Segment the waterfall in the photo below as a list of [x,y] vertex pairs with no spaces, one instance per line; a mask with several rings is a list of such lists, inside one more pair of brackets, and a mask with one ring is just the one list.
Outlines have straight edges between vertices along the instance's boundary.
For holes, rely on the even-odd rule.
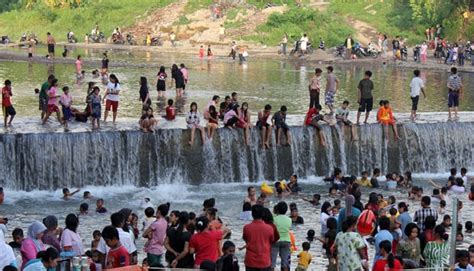
[[259,131],[252,128],[249,147],[244,145],[242,129],[219,129],[212,141],[207,141],[202,147],[199,131],[196,132],[196,140],[193,146],[188,145],[190,131],[179,129],[161,129],[152,134],[145,134],[138,131],[115,131],[59,133],[0,133],[0,186],[21,190],[41,189],[45,190],[66,187],[80,187],[86,185],[132,185],[149,187],[165,183],[179,183],[194,184],[222,182],[249,182],[288,179],[291,174],[296,174],[301,178],[312,176],[325,176],[331,173],[334,167],[339,167],[347,174],[359,175],[364,170],[370,171],[377,167],[384,173],[394,171],[401,172],[405,171],[438,173],[446,172],[452,167],[474,168],[474,123],[450,123],[407,123],[398,125],[402,140],[395,141],[390,128],[388,136],[378,124],[358,126],[358,140],[352,141],[350,127],[336,127],[322,126],[327,147],[320,146],[317,133],[313,127],[291,127],[292,141],[290,146],[277,147],[273,138],[271,149],[262,151]]

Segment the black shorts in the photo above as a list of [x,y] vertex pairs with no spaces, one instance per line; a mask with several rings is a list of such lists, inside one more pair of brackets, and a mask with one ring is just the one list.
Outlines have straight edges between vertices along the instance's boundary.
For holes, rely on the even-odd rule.
[[289,126],[284,122],[280,123],[275,123],[275,127],[278,129],[283,129],[284,132],[287,132],[289,130]]
[[258,129],[262,130],[263,127],[266,127],[268,129],[270,126],[271,125],[267,123],[263,123],[259,121],[257,121],[256,125]]
[[239,119],[240,118],[233,116],[235,117],[233,117],[226,122],[228,123],[225,123],[225,127],[232,127],[238,123]]
[[414,96],[416,97],[411,97],[412,103],[412,111],[416,111],[418,107],[419,97],[420,96]]
[[5,107],[6,106],[2,106],[4,116],[15,116],[16,114],[16,112],[13,106],[12,105]]
[[358,112],[368,112],[372,111],[373,107],[373,98],[365,99],[361,98],[359,102],[359,107]]
[[55,49],[55,45],[53,44],[48,44],[48,53],[53,53],[54,55]]

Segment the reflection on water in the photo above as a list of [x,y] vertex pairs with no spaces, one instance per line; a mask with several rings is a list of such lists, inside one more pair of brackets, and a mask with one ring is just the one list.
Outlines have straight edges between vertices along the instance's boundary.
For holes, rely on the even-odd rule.
[[[123,88],[119,117],[138,117],[141,111],[138,95],[139,86],[138,82],[139,76],[146,76],[150,84],[151,96],[156,100],[156,74],[159,66],[164,65],[170,78],[170,68],[173,63],[185,63],[191,72],[185,104],[177,103],[185,109],[190,102],[196,101],[202,109],[215,93],[223,97],[235,91],[239,93],[241,102],[248,101],[253,112],[259,111],[267,102],[278,108],[284,103],[292,114],[305,113],[308,102],[308,82],[314,72],[315,66],[303,65],[275,60],[250,59],[248,63],[241,64],[226,58],[218,58],[201,60],[196,57],[179,55],[170,55],[151,52],[110,51],[111,72],[117,74]],[[87,80],[92,80],[91,71],[100,67],[84,65],[83,69],[87,71],[87,77],[80,82],[75,82],[75,65],[3,62],[0,68],[0,80],[9,79],[13,81],[15,105],[20,116],[36,116],[37,100],[33,93],[34,88],[38,88],[49,74],[54,74],[59,78],[60,86],[69,85],[72,89],[72,94],[77,104],[84,101]],[[371,68],[375,86],[374,95],[376,103],[381,99],[389,99],[396,112],[409,112],[411,108],[409,93],[409,83],[412,77],[412,69],[382,66],[371,67],[370,64],[335,66],[335,72],[340,82],[340,88],[336,96],[337,103],[347,100],[351,102],[350,108],[356,111],[357,86],[365,71]],[[421,98],[419,111],[446,111],[447,98],[446,81],[448,74],[448,66],[445,71],[422,70],[422,77],[426,83],[427,99]],[[77,49],[70,52],[70,58],[82,53],[87,58],[99,59],[104,50],[93,50]],[[474,104],[467,102],[474,98],[474,93],[466,91],[461,100],[460,110],[474,110]],[[462,73],[466,90],[472,89],[474,85],[474,77]],[[167,82],[167,98],[175,98],[174,88]],[[122,67],[113,68],[113,63],[120,63]],[[41,55],[43,49],[39,47],[37,54]],[[318,66],[325,71],[325,65]],[[148,67],[142,67],[145,62]]]

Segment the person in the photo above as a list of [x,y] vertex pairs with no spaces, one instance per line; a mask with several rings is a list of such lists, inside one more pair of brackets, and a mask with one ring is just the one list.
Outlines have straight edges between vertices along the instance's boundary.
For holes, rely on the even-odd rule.
[[427,196],[423,196],[421,200],[421,206],[422,208],[416,211],[413,218],[413,221],[417,223],[418,227],[422,227],[423,223],[425,223],[425,219],[429,216],[431,216],[434,218],[435,222],[438,220],[438,214],[436,210],[430,207],[431,203],[431,197]]
[[288,205],[283,201],[278,203],[275,207],[275,211],[274,222],[278,231],[280,237],[279,240],[272,244],[271,253],[271,264],[272,268],[276,268],[276,262],[279,254],[281,261],[281,271],[290,271],[290,262],[289,262],[291,242],[290,235],[290,231],[292,226],[292,222],[291,218],[285,215],[288,209]]
[[271,125],[267,122],[271,114],[271,110],[272,108],[270,104],[266,104],[263,110],[259,111],[258,115],[258,119],[256,125],[261,132],[261,136],[262,146],[263,149],[269,149],[270,147],[270,141],[272,129]]
[[321,105],[318,104],[314,107],[309,109],[307,113],[306,114],[304,122],[306,126],[311,126],[317,129],[317,135],[319,139],[320,144],[324,147],[326,144],[323,132],[320,125],[319,126],[319,121],[323,121],[324,119],[323,115],[321,113],[320,115],[321,108],[322,110]]
[[385,134],[388,139],[388,126],[391,125],[394,133],[395,139],[400,139],[400,135],[399,137],[396,121],[396,119],[393,115],[393,112],[391,107],[389,101],[385,100],[386,101],[381,101],[381,106],[378,111],[377,116],[379,123],[382,124],[385,129]]
[[21,269],[23,269],[29,260],[36,259],[37,253],[43,251],[46,249],[41,239],[43,236],[46,228],[42,222],[35,221],[28,227],[27,238],[23,241],[20,249],[22,258],[22,264]]
[[[13,240],[9,243],[8,243],[10,247],[15,250],[19,250],[24,239],[24,234],[22,229],[20,228],[15,228],[12,232],[12,238]],[[1,232],[3,233],[3,231],[0,231]]]
[[309,87],[310,100],[310,104],[309,106],[310,108],[314,107],[318,104],[320,104],[319,99],[322,83],[321,84],[322,76],[322,70],[316,67],[314,76],[311,79]]
[[298,178],[296,174],[294,174],[290,176],[289,184],[288,182],[287,186],[287,190],[292,193],[295,194],[299,194],[297,193],[301,191],[301,188],[298,183]]
[[212,141],[214,135],[218,127],[218,114],[216,108],[216,107],[211,105],[209,108],[208,113],[208,124],[207,122],[208,139]]
[[371,270],[376,271],[399,271],[403,270],[403,266],[397,258],[396,260],[392,252],[392,243],[386,240],[380,243],[378,247],[380,251],[383,258],[379,259],[375,262],[374,268]]
[[311,246],[309,242],[303,242],[302,246],[303,250],[303,251],[298,254],[298,264],[296,270],[297,271],[304,271],[308,270],[310,264],[312,260],[312,257],[310,253],[309,252]]
[[371,187],[371,183],[369,178],[369,174],[368,171],[363,171],[361,174],[361,178],[355,182],[361,186]]
[[403,232],[405,237],[398,243],[397,248],[397,254],[405,260],[411,260],[418,265],[421,259],[421,246],[420,241],[418,237],[420,233],[420,228],[414,223],[409,223],[405,228]]
[[222,247],[223,255],[223,256],[219,258],[220,259],[216,262],[217,270],[239,271],[239,268],[238,259],[235,255],[235,252],[236,248],[234,243],[230,241],[225,241]]
[[168,99],[168,106],[166,106],[165,111],[166,111],[166,115],[164,116],[167,121],[173,121],[176,117],[176,109],[173,105],[174,103],[173,99]]
[[208,226],[209,220],[205,217],[200,217],[196,219],[196,225],[197,233],[192,236],[189,242],[189,254],[195,254],[194,268],[199,268],[202,263],[206,260],[208,260],[215,263],[218,260],[220,248],[219,247],[219,243],[228,233],[226,229],[222,230],[209,230]]
[[70,93],[69,92],[69,87],[65,86],[63,88],[63,93],[60,98],[59,102],[62,106],[62,110],[64,125],[67,130],[68,126],[68,123],[71,119],[72,115],[71,105],[72,107],[72,97]]
[[104,206],[104,200],[100,198],[101,199],[97,199],[96,204],[96,212],[100,214],[106,213],[107,211],[107,210]]
[[264,222],[265,208],[260,205],[254,205],[252,208],[252,213],[253,221],[249,224],[245,225],[243,229],[243,238],[246,244],[245,265],[247,270],[270,270],[270,266],[272,265],[272,258],[270,257],[272,248],[272,244],[276,242],[274,230],[272,226]]
[[273,115],[272,120],[273,126],[276,127],[276,144],[278,147],[281,143],[281,134],[282,130],[286,138],[286,141],[287,145],[291,145],[291,135],[289,129],[289,127],[286,122],[287,107],[283,105],[282,107],[281,105],[280,111],[277,112]]
[[107,84],[107,88],[103,98],[106,102],[105,110],[104,115],[104,122],[106,122],[109,113],[112,109],[113,115],[113,123],[115,124],[119,102],[120,97],[119,95],[121,90],[121,86],[119,81],[115,74],[111,74],[109,77],[109,81]]
[[103,52],[103,57],[101,61],[101,72],[102,78],[106,78],[108,74],[109,64],[110,61],[108,57],[107,52],[105,52],[104,54]]
[[154,118],[153,113],[153,109],[150,107],[148,107],[145,114],[143,114],[139,121],[140,129],[144,132],[146,133],[149,132],[153,133],[156,125],[157,125],[158,121]]
[[175,47],[176,45],[176,33],[175,35],[174,31],[172,31],[169,36],[169,37],[172,47]]
[[83,78],[82,69],[82,62],[81,55],[78,55],[75,62],[76,71],[76,75],[77,79],[79,79]]
[[93,93],[90,98],[90,110],[91,114],[92,130],[96,130],[100,129],[101,108],[101,101],[102,99],[99,93],[100,93],[100,88],[94,85],[93,89]]
[[100,230],[94,230],[92,235],[93,237],[92,241],[91,242],[91,251],[94,252],[96,251],[102,236]]
[[375,262],[380,259],[384,257],[383,256],[381,252],[381,243],[384,241],[389,241],[390,245],[391,248],[393,240],[393,236],[390,230],[390,223],[391,223],[389,218],[385,216],[384,216],[379,219],[378,225],[380,230],[378,232],[375,236],[375,251],[374,262]]
[[354,216],[357,218],[361,215],[361,210],[355,207],[354,206],[355,202],[355,198],[353,195],[349,194],[345,196],[345,207],[341,209],[340,210],[338,218],[338,231],[339,233],[342,228],[343,222],[350,216]]
[[52,83],[47,93],[48,97],[48,101],[47,103],[48,108],[47,113],[44,118],[42,123],[45,124],[52,113],[56,113],[57,114],[57,118],[60,123],[62,123],[60,116],[59,109],[57,105],[57,99],[61,96],[57,95],[58,80],[57,79],[53,79]]
[[157,75],[157,81],[156,86],[158,94],[158,97],[163,97],[165,96],[166,88],[166,82],[167,76],[166,71],[164,66],[161,66]]
[[334,110],[334,98],[336,94],[337,90],[339,86],[339,81],[336,77],[333,72],[333,67],[328,65],[327,70],[328,73],[327,77],[326,82],[325,103],[328,107],[330,110],[330,114],[333,114]]
[[147,255],[148,262],[150,267],[163,267],[162,263],[162,259],[165,253],[165,245],[166,233],[168,224],[165,218],[168,214],[169,210],[169,203],[167,204],[162,204],[158,207],[156,215],[156,220],[144,231],[142,236],[149,239],[145,251]]
[[41,112],[41,120],[43,120],[48,110],[48,95],[47,93],[51,86],[53,81],[56,77],[52,74],[48,76],[47,81],[44,82],[41,86],[39,94],[39,109]]
[[202,59],[204,58],[205,52],[204,45],[200,45],[199,52],[199,58]]
[[[242,105],[238,111],[239,121],[237,124],[238,127],[243,129],[244,131],[244,142],[247,146],[249,145],[250,137],[251,119],[251,113],[248,107],[248,103],[243,101]],[[237,101],[234,102],[237,103]]]
[[236,127],[240,120],[238,115],[239,109],[240,106],[237,104],[231,104],[229,109],[224,115],[224,120],[223,120],[225,128],[226,127],[232,129],[232,127]]
[[346,48],[346,59],[351,59],[354,42],[352,38],[352,35],[348,35],[344,43],[344,47]]
[[221,24],[219,28],[219,41],[223,41],[225,37],[225,27]]
[[337,234],[335,241],[335,250],[337,253],[337,262],[339,270],[362,270],[362,268],[366,269],[368,257],[366,251],[366,245],[360,234],[355,231],[357,220],[357,218],[353,216],[348,216],[346,220],[343,223],[342,227],[342,231]]
[[79,220],[77,216],[73,214],[68,214],[65,221],[66,227],[62,234],[60,239],[61,251],[66,253],[70,256],[81,256],[84,254],[84,250],[81,238],[77,232],[77,228],[79,224]]
[[180,66],[180,70],[182,73],[184,80],[184,82],[183,91],[187,90],[186,89],[186,85],[188,84],[189,80],[189,72],[185,65],[186,64],[181,63]]
[[102,231],[101,235],[106,244],[110,249],[107,254],[105,265],[105,269],[117,268],[122,267],[129,266],[131,262],[129,253],[126,248],[121,243],[118,229],[112,226],[106,226]]
[[46,228],[46,230],[43,235],[41,239],[43,243],[44,244],[53,247],[59,251],[61,251],[60,239],[59,238],[62,234],[62,229],[58,227],[58,222],[57,218],[53,215],[50,215],[46,217],[42,221]]
[[176,64],[173,64],[172,67],[171,72],[172,78],[171,76],[171,81],[172,83],[174,79],[176,90],[176,96],[178,97],[182,97],[183,95],[185,84],[185,79],[183,74]]
[[423,42],[421,46],[420,59],[422,64],[426,64],[427,58],[428,44],[427,46],[426,42]]
[[411,116],[410,115],[411,120],[415,120],[417,115],[416,112],[418,108],[418,104],[420,95],[420,92],[423,93],[424,98],[426,98],[426,95],[424,89],[424,83],[422,79],[420,77],[420,71],[418,70],[414,70],[414,76],[410,83],[410,96],[412,101],[412,105]]
[[423,251],[423,257],[426,263],[426,268],[441,268],[449,266],[449,258],[450,252],[449,245],[447,241],[448,240],[448,236],[445,229],[442,225],[437,225],[434,230],[434,240],[427,243]]
[[404,237],[406,237],[405,232],[405,227],[410,223],[412,223],[412,219],[408,211],[408,207],[410,207],[404,202],[399,202],[398,205],[398,210],[399,214],[397,218],[397,219],[400,223],[400,228],[402,232]]
[[54,38],[50,32],[47,32],[47,40],[48,54],[49,58],[54,58],[55,54],[55,46],[56,42]]
[[360,117],[363,112],[366,112],[365,117],[364,124],[367,124],[368,119],[373,107],[373,97],[372,92],[374,88],[374,85],[371,79],[372,73],[369,69],[365,73],[364,78],[359,82],[358,87],[359,93],[358,98],[359,108],[357,114],[357,119],[356,124],[359,125],[360,121]]
[[200,126],[200,116],[198,112],[197,104],[193,101],[190,106],[190,110],[187,114],[186,118],[187,126],[191,131],[191,135],[190,140],[188,143],[191,147],[194,143],[195,133],[196,128],[200,131],[202,144],[204,144],[205,140],[205,134],[204,130],[202,126]]
[[281,41],[281,52],[285,57],[287,53],[288,38],[288,34],[286,32],[283,36],[282,40]]
[[56,268],[58,264],[59,258],[60,260],[58,251],[54,248],[51,247],[47,249],[48,250],[38,252],[38,254],[33,258],[25,264],[23,268],[22,267],[22,271],[28,271],[49,270],[56,270]]
[[[11,97],[13,96],[12,92],[12,88],[11,86],[12,84],[10,80],[5,80],[4,85],[2,89],[2,110],[4,117],[4,127],[11,126],[13,119],[16,114],[16,112],[13,106],[11,101]],[[10,120],[8,121],[9,116]]]
[[231,50],[229,54],[229,57],[232,57],[233,61],[234,60],[236,59],[237,49],[237,45],[235,41],[232,41],[231,46]]
[[212,58],[213,54],[211,49],[211,45],[209,43],[207,50],[207,55],[208,59]]
[[303,217],[300,216],[297,208],[296,207],[292,207],[290,211],[290,216],[292,223],[293,226],[301,225],[304,224],[304,220]]
[[470,258],[470,254],[468,250],[457,250],[456,253],[456,262],[455,266],[454,271],[470,271],[474,270],[474,268],[470,263],[471,259]]
[[451,115],[453,110],[454,112],[454,118],[455,120],[459,117],[458,116],[459,97],[462,92],[463,88],[463,85],[461,77],[457,74],[457,69],[456,67],[452,67],[450,77],[449,75],[447,84],[448,92],[448,112],[449,110],[448,120],[452,120]]
[[4,233],[1,229],[0,232],[0,270],[4,270],[4,268],[8,266],[17,267],[15,254],[14,253],[13,248],[9,245],[6,244]]
[[307,48],[309,40],[306,33],[304,33],[300,40],[300,46],[301,54],[303,55],[307,53]]
[[80,189],[77,189],[71,193],[69,189],[68,188],[64,188],[62,189],[63,195],[62,199],[63,198],[65,200],[69,200],[69,199],[80,191]]
[[251,204],[251,206],[252,206],[258,203],[257,202],[256,190],[254,186],[249,186],[247,189],[247,196],[244,200],[244,202],[247,202]]
[[151,107],[151,102],[148,85],[146,76],[145,78],[144,76],[140,77],[140,82],[139,97],[139,101],[143,102],[142,103],[142,114],[144,114],[146,113],[148,108]]

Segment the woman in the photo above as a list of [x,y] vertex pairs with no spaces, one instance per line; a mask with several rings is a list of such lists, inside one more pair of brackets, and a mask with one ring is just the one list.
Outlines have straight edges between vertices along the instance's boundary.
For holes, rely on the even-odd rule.
[[144,114],[151,105],[151,101],[149,93],[148,83],[147,82],[147,78],[142,76],[141,78],[140,76],[140,87],[139,94],[140,98],[139,99],[142,103],[142,114]]
[[119,104],[119,94],[121,90],[120,84],[118,78],[113,74],[112,73],[109,77],[109,81],[107,84],[107,88],[103,99],[106,100],[106,107],[104,115],[104,122],[106,122],[110,110],[112,110],[113,114],[113,122],[114,124],[117,116],[117,112]]
[[139,121],[140,128],[143,132],[147,133],[148,132],[153,133],[156,125],[157,125],[158,121],[158,120],[155,119],[153,113],[153,109],[150,107],[148,107],[146,111],[141,117]]
[[23,271],[38,271],[55,270],[58,264],[59,256],[57,250],[51,247],[44,251],[39,252],[35,258],[31,260],[27,263],[25,263],[25,268],[24,266]]
[[77,216],[73,214],[68,214],[65,220],[66,227],[61,236],[61,241],[60,243],[61,247],[61,251],[71,256],[82,256],[84,253],[84,249],[82,244],[82,240],[78,233],[77,234],[77,229],[79,224],[79,220]]
[[449,236],[447,234],[444,227],[441,225],[437,225],[434,230],[434,236],[435,240],[428,242],[424,249],[423,254],[426,264],[426,268],[443,268],[449,266],[449,256],[450,254],[449,245],[447,241]]
[[132,223],[133,217],[132,210],[127,208],[123,208],[118,212],[122,214],[125,220],[125,222],[122,228],[124,231],[130,233],[133,242],[135,242],[135,236],[133,232],[133,227]]
[[193,268],[194,264],[194,260],[191,254],[188,253],[189,249],[189,241],[192,235],[191,233],[187,231],[186,226],[189,220],[189,214],[186,212],[180,212],[179,217],[177,221],[177,227],[170,227],[167,231],[167,236],[165,240],[166,254],[165,253],[166,260],[171,268]]
[[400,262],[399,260],[395,259],[394,255],[391,253],[392,249],[392,245],[390,241],[386,240],[384,240],[379,244],[380,252],[384,259],[380,259],[376,261],[374,267],[371,271],[403,271],[403,266]]
[[427,46],[426,42],[422,42],[424,43],[421,46],[421,55],[420,53],[421,58],[421,62],[422,64],[426,64],[427,58],[428,48],[428,44]]
[[165,251],[165,247],[164,247],[166,235],[168,224],[165,218],[168,215],[170,203],[159,205],[157,211],[156,220],[144,231],[143,236],[145,238],[150,238],[145,248],[147,255],[148,262],[150,267],[163,267],[162,262],[162,258]]
[[388,44],[388,40],[386,35],[383,35],[382,48],[382,57],[385,59],[387,56]]
[[6,244],[4,234],[2,230],[0,230],[0,270],[4,270],[2,269],[7,266],[17,267],[16,264],[16,258],[14,254],[13,250],[10,246]]
[[218,127],[218,114],[215,106],[211,105],[208,110],[207,114],[208,124],[207,122],[208,139],[212,141],[214,135]]
[[35,259],[38,252],[45,250],[45,246],[41,240],[44,234],[47,229],[42,222],[35,221],[28,227],[27,238],[23,241],[20,249],[22,257],[22,264],[21,269],[23,269],[28,261]]
[[157,75],[157,87],[158,97],[163,97],[165,96],[166,88],[166,83],[167,75],[164,66],[161,66],[159,71]]
[[397,255],[401,257],[404,260],[410,260],[414,262],[418,268],[421,258],[421,254],[420,241],[418,237],[420,230],[415,223],[410,223],[406,225],[404,232],[406,236],[397,246]]
[[48,245],[54,247],[59,252],[61,248],[60,244],[59,239],[58,237],[62,235],[62,230],[60,227],[58,230],[58,221],[56,217],[52,215],[50,215],[43,219],[43,223],[46,227],[47,229],[44,234],[42,238],[42,242],[46,245]]
[[266,224],[271,226],[273,230],[274,234],[274,238],[275,242],[279,241],[280,237],[278,230],[273,220],[273,215],[271,211],[267,208],[265,208],[264,211],[262,219],[265,223]]
[[321,228],[321,236],[325,236],[328,230],[327,227],[327,220],[331,217],[330,212],[331,206],[330,202],[326,202],[328,201],[324,202],[321,208],[320,218]]
[[243,102],[241,107],[239,111],[238,110],[238,115],[240,120],[237,124],[238,127],[244,129],[244,141],[246,145],[249,145],[250,136],[251,120],[251,113],[248,108],[248,104],[247,102]]
[[195,134],[195,130],[197,129],[201,132],[201,136],[202,144],[204,144],[205,140],[205,134],[204,129],[200,124],[200,116],[198,112],[197,104],[193,101],[190,106],[190,111],[187,113],[186,120],[188,128],[191,129],[191,137],[189,142],[188,142],[191,147],[194,143]]
[[210,261],[215,263],[218,259],[220,250],[219,243],[227,233],[226,231],[216,230],[209,231],[208,226],[208,219],[205,217],[201,217],[196,220],[196,228],[198,233],[194,234],[191,238],[189,244],[189,254],[195,254],[195,260],[194,267],[199,268],[201,264],[205,261]]
[[172,210],[174,211],[171,211],[169,216],[168,219],[168,223],[170,228],[173,228],[178,226],[178,221],[180,212],[176,210]]
[[176,64],[173,64],[171,71],[172,77],[171,76],[171,81],[172,83],[174,79],[176,90],[176,95],[177,97],[181,97],[183,96],[185,81],[184,83],[184,78],[183,74]]

